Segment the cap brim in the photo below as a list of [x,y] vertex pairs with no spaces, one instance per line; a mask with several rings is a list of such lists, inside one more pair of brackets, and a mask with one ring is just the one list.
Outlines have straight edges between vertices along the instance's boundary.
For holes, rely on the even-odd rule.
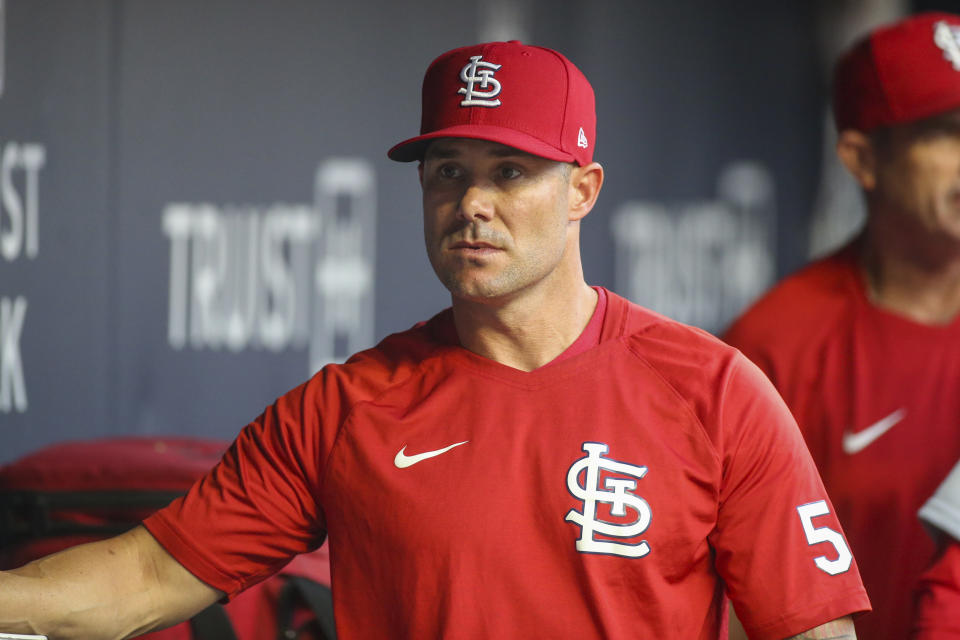
[[561,150],[537,138],[512,129],[489,125],[472,125],[458,125],[438,130],[403,141],[391,148],[387,153],[390,159],[401,162],[422,161],[427,147],[431,141],[440,138],[462,138],[482,140],[499,143],[547,159],[563,162],[575,162],[575,157],[571,154]]

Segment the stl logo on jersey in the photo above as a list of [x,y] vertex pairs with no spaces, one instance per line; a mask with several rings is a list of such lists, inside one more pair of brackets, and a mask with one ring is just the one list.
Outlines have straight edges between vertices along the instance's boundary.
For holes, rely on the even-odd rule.
[[467,86],[459,88],[458,93],[465,96],[459,105],[467,107],[473,106],[496,107],[501,105],[501,101],[495,98],[501,93],[501,83],[493,77],[494,73],[501,68],[501,65],[482,60],[482,55],[477,55],[470,58],[470,62],[465,65],[460,73],[460,78]]
[[643,478],[647,472],[647,467],[628,464],[604,457],[609,448],[605,443],[585,442],[581,448],[587,455],[575,461],[567,471],[567,485],[569,492],[583,503],[582,512],[572,508],[566,515],[564,519],[580,527],[582,533],[576,543],[576,549],[583,553],[616,555],[633,558],[643,557],[650,552],[650,547],[645,540],[629,541],[644,533],[650,525],[652,514],[647,502],[634,493],[637,487],[637,481]]

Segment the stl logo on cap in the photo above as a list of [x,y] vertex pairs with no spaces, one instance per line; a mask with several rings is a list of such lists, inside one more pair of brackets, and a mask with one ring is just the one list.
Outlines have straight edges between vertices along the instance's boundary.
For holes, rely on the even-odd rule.
[[[493,77],[494,73],[501,68],[501,65],[482,60],[482,55],[476,55],[470,57],[470,62],[465,65],[460,73],[460,79],[467,85],[458,90],[459,95],[464,93],[465,97],[459,105],[467,107],[473,106],[496,107],[502,105],[499,99],[493,100],[501,93],[501,83]],[[479,83],[479,89],[474,88],[475,83]]]
[[937,46],[943,50],[945,58],[952,63],[954,69],[960,71],[960,28],[951,25],[944,21],[938,21],[934,26],[934,41]]

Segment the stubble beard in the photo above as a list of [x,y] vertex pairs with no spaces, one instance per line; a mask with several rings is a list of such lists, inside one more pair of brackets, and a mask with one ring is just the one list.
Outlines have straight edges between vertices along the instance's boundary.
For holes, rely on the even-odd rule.
[[444,264],[431,260],[436,274],[447,290],[456,298],[477,302],[490,302],[503,299],[526,289],[548,278],[560,268],[566,245],[559,245],[554,252],[545,246],[531,254],[519,257],[515,255],[511,247],[498,257],[507,258],[506,264],[484,264],[470,259],[454,260],[452,264]]
[[440,268],[435,269],[439,278],[448,291],[456,298],[480,302],[495,300],[508,295],[522,288],[525,280],[523,269],[514,264],[509,264],[498,273],[483,273],[484,266],[464,266],[444,269]]

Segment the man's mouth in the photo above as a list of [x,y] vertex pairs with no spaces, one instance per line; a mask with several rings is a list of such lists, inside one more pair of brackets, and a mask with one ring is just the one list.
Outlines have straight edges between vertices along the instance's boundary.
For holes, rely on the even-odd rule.
[[467,253],[486,253],[500,250],[499,248],[487,242],[465,241],[458,241],[450,245],[449,249],[453,251],[461,251]]

